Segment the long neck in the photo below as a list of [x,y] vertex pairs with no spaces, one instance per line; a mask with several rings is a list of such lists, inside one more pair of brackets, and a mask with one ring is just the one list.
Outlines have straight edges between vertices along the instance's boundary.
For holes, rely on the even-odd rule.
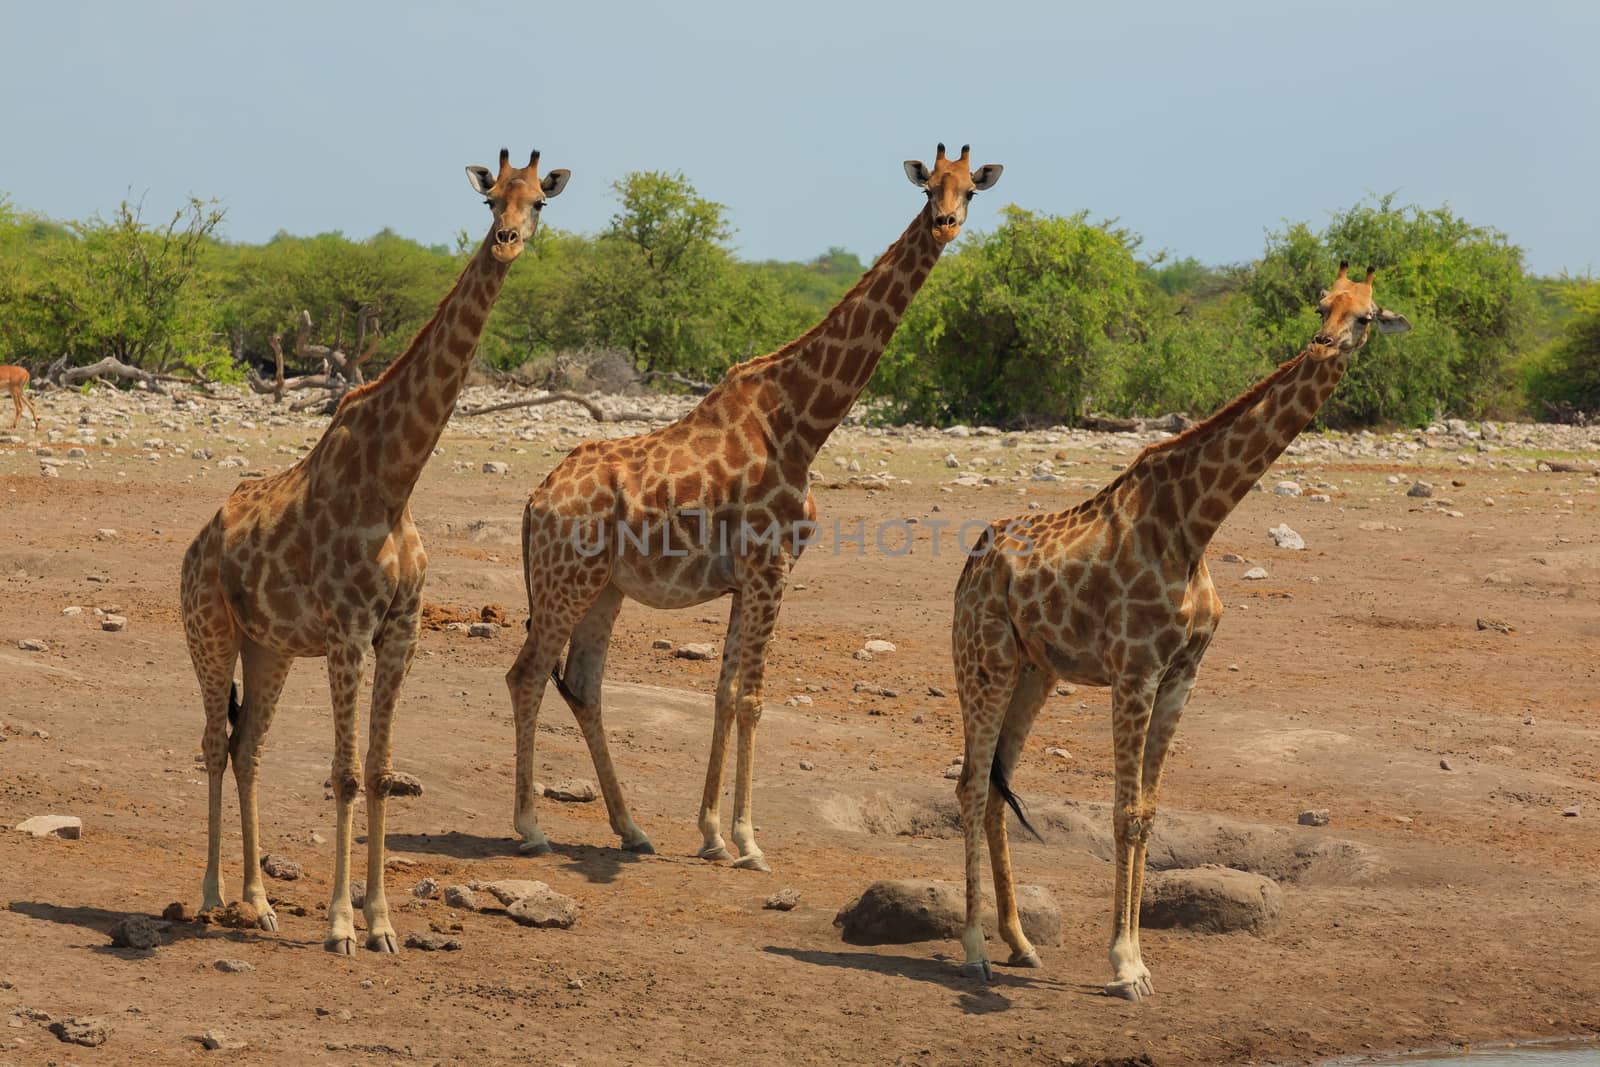
[[491,235],[486,237],[428,323],[423,326],[404,353],[375,380],[347,394],[329,426],[328,437],[342,426],[365,453],[364,472],[394,505],[403,507],[449,420],[473,360],[485,322],[506,278],[508,266],[490,255]]
[[1166,547],[1184,551],[1197,561],[1222,523],[1283,451],[1298,436],[1333,391],[1348,365],[1349,352],[1324,355],[1324,350],[1308,348],[1216,414],[1177,437],[1144,450],[1123,480],[1141,496],[1141,507]]
[[752,360],[730,373],[725,398],[730,402],[754,402],[765,413],[776,449],[786,462],[808,464],[850,409],[868,381],[909,304],[935,265],[943,247],[932,238],[931,209],[925,207],[868,271],[814,328],[774,353]]

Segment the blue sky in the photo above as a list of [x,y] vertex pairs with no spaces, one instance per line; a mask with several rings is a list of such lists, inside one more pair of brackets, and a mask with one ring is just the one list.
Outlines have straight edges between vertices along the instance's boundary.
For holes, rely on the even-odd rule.
[[975,202],[970,226],[993,228],[1000,205],[1115,218],[1145,237],[1145,247],[1222,263],[1250,260],[1285,219],[1324,224],[1330,212],[1382,191],[1506,231],[1539,273],[1600,271],[1600,214],[1593,205],[1600,166],[1600,4],[1569,0],[1308,4],[1282,0],[1206,3],[926,2],[910,5],[810,0],[803,4],[723,3],[262,3],[97,0],[0,7],[0,188],[16,207],[66,219],[107,212],[130,193],[156,218],[194,194],[224,202],[230,239],[259,242],[276,232],[370,234],[385,226],[431,244],[487,228],[487,214],[469,190],[462,167],[539,147],[546,167],[569,167],[574,177],[545,220],[564,229],[599,231],[615,208],[609,185],[631,169],[683,171],[703,194],[727,205],[741,256],[805,260],[836,244],[870,259],[897,235],[921,202],[900,169],[903,158],[932,158],[935,142],[972,143],[976,160],[1006,165],[1000,185]]

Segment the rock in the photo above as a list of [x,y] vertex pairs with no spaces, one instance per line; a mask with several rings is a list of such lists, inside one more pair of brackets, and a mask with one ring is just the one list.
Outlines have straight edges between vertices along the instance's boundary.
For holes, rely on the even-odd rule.
[[496,636],[500,627],[494,623],[484,622],[473,622],[467,628],[468,637],[477,638],[490,638]]
[[367,885],[366,881],[361,879],[354,879],[350,881],[349,894],[352,906],[356,908],[362,908],[364,904]]
[[162,943],[162,925],[144,915],[129,915],[115,924],[108,932],[113,946],[145,950],[153,950]]
[[17,646],[20,650],[36,652],[45,652],[49,651],[48,645],[44,641],[37,639],[22,639],[17,642]]
[[578,803],[592,802],[598,795],[594,784],[586,780],[568,780],[553,786],[545,786],[543,795],[550,800]]
[[1580,807],[1577,805],[1573,805],[1564,809],[1562,813],[1563,817],[1575,818],[1580,816]]
[[1247,562],[1245,558],[1235,553],[1230,552],[1221,554],[1220,561],[1226,563],[1230,563],[1241,564]]
[[1319,827],[1328,825],[1330,816],[1328,809],[1309,809],[1299,813],[1297,817],[1297,824],[1302,825]]
[[[385,795],[392,797],[414,797],[423,795],[423,785],[416,776],[406,772],[390,771],[383,781]],[[411,862],[399,857],[392,857],[386,860],[386,865],[405,866]]]
[[1422,480],[1418,480],[1408,489],[1406,495],[1413,498],[1430,498],[1433,494],[1433,486],[1428,482]]
[[[841,908],[833,922],[841,930],[843,939],[853,944],[897,944],[925,940],[946,940],[958,937],[965,920],[965,891],[962,883],[919,880],[874,882],[860,897]],[[1059,908],[1047,890],[1036,886],[1018,886],[1017,895],[1019,914],[1025,934],[1035,943],[1052,945],[1060,942],[1061,922]],[[997,924],[992,899],[986,893],[982,916],[986,936],[992,936]]]
[[207,1030],[197,1038],[202,1047],[209,1051],[239,1051],[248,1047],[247,1043],[241,1040],[231,1039],[221,1032],[213,1030]]
[[254,965],[244,960],[232,958],[223,958],[215,961],[213,965],[217,971],[225,973],[247,973],[255,970]]
[[944,465],[948,468],[953,469],[959,468],[961,464],[958,458],[952,453],[947,453],[943,458]]
[[814,705],[814,699],[808,695],[802,694],[797,694],[789,696],[784,702],[785,706],[794,707],[809,707]]
[[405,946],[423,951],[458,951],[463,947],[462,942],[457,939],[434,933],[420,934],[414,933],[407,936]]
[[502,475],[508,472],[508,466],[505,462],[493,461],[488,461],[482,464],[482,472],[486,474],[495,475]]
[[98,1047],[107,1041],[112,1030],[110,1023],[102,1017],[90,1016],[71,1017],[51,1023],[49,1028],[62,1042],[78,1044],[87,1047]]
[[531,895],[549,891],[549,886],[542,881],[510,879],[503,879],[490,882],[474,882],[469,884],[468,888],[477,891],[486,891],[496,898],[502,905],[508,906]]
[[468,885],[451,885],[444,889],[443,897],[444,901],[448,906],[465,910],[477,910],[478,904],[474,891]]
[[1299,484],[1293,481],[1286,480],[1277,482],[1272,491],[1274,495],[1297,497],[1302,495],[1302,490]]
[[124,616],[113,614],[107,614],[102,617],[101,622],[101,630],[109,632],[119,632],[125,629],[127,625],[127,620]]
[[1277,924],[1282,910],[1282,893],[1275,882],[1263,876],[1216,865],[1147,873],[1140,908],[1140,925],[1157,929],[1178,927],[1214,933],[1244,931],[1260,936],[1270,932]]
[[941,687],[934,685],[927,686],[927,695],[936,698],[942,698],[947,695],[945,690]]
[[116,540],[119,536],[119,532],[115,529],[104,528],[96,530],[95,539],[101,541]]
[[268,852],[261,857],[260,864],[263,871],[267,876],[281,880],[290,881],[297,880],[302,877],[304,872],[301,864],[284,856]]
[[167,905],[162,914],[162,919],[171,922],[192,922],[195,918],[195,912],[191,905],[183,902],[173,902]]
[[259,916],[255,907],[247,902],[240,901],[227,904],[223,907],[200,912],[197,918],[201,922],[233,929],[254,929],[258,924]]
[[768,897],[764,903],[763,907],[768,910],[791,911],[797,906],[801,897],[801,891],[791,887],[782,889]]
[[62,615],[68,617],[75,617],[82,614],[84,609],[80,606],[74,605],[63,608]]
[[1065,760],[1071,760],[1072,756],[1070,752],[1064,748],[1055,746],[1050,746],[1045,749],[1045,755],[1052,756]]
[[954,763],[947,767],[942,776],[948,780],[959,780],[962,769],[962,764],[958,763]]
[[428,877],[421,880],[412,887],[412,894],[419,899],[432,899],[438,896],[440,892],[440,887],[435,879]]
[[863,649],[858,649],[853,654],[853,658],[858,661],[866,662],[870,662],[874,659],[873,654]]
[[650,647],[654,650],[669,650],[673,648],[673,642],[667,639],[657,638],[652,641]]
[[1257,566],[1249,569],[1241,576],[1245,580],[1265,580],[1269,576],[1265,568]]
[[1286,524],[1282,524],[1269,530],[1269,534],[1277,547],[1289,550],[1299,551],[1305,549],[1305,542],[1301,536]]
[[1309,502],[1316,503],[1328,503],[1331,499],[1329,495],[1325,493],[1313,493],[1306,497]]
[[897,651],[896,646],[890,641],[879,639],[873,639],[865,642],[863,646],[863,650],[874,655],[893,653]]
[[693,660],[710,660],[716,656],[716,649],[714,645],[709,643],[690,643],[677,646],[673,654],[678,658]]
[[55,837],[67,840],[80,840],[82,831],[82,819],[75,816],[51,815],[42,815],[30,818],[16,825],[15,829],[37,838]]
[[1439,760],[1439,766],[1441,770],[1448,771],[1454,771],[1453,767],[1446,757]]
[[577,922],[579,915],[579,906],[576,900],[545,887],[544,891],[531,894],[509,905],[506,910],[512,919],[522,925],[540,928],[568,929]]
[[1498,620],[1482,618],[1477,618],[1475,627],[1480,631],[1493,631],[1505,634],[1513,632],[1514,628],[1507,623]]
[[815,769],[815,765],[811,760],[803,759],[798,762],[798,767],[803,771],[811,771]]

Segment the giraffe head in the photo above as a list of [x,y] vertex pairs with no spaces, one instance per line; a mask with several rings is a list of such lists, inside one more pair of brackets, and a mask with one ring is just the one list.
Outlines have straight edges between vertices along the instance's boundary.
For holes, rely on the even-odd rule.
[[1317,306],[1323,322],[1314,338],[1314,344],[1335,348],[1341,352],[1350,352],[1365,344],[1374,323],[1381,333],[1407,332],[1412,327],[1404,316],[1380,307],[1372,297],[1372,284],[1375,268],[1368,266],[1363,282],[1353,282],[1348,276],[1348,261],[1341,261],[1333,288],[1321,290]]
[[502,148],[499,155],[498,174],[492,174],[486,167],[470,166],[466,168],[472,188],[484,198],[493,211],[494,225],[491,253],[501,263],[509,263],[517,257],[536,231],[540,212],[546,200],[560,194],[571,173],[564,169],[552,170],[542,181],[536,174],[540,153],[534,149],[525,168],[514,168],[509,163],[509,150]]
[[998,164],[985,164],[974,172],[969,165],[970,146],[964,145],[958,159],[947,158],[944,143],[937,146],[936,162],[931,170],[920,160],[907,160],[904,164],[906,174],[913,184],[925,191],[930,203],[932,235],[941,246],[954,240],[966,219],[968,203],[977,191],[990,188],[997,182],[1004,167]]

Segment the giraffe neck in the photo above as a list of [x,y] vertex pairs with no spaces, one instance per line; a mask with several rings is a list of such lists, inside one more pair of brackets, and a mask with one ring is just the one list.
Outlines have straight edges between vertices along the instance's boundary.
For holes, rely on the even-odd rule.
[[1216,414],[1177,437],[1145,450],[1129,473],[1146,477],[1129,479],[1129,487],[1143,480],[1147,488],[1140,494],[1149,524],[1168,548],[1176,548],[1197,561],[1224,520],[1301,431],[1334,390],[1348,364],[1350,352],[1323,354],[1326,350],[1309,347]]
[[375,380],[345,395],[324,439],[344,428],[363,453],[363,484],[377,488],[395,511],[405,505],[451,415],[476,352],[483,328],[510,267],[491,256],[492,233],[488,234],[428,323],[421,328],[405,352]]
[[738,366],[702,406],[724,402],[739,406],[754,404],[766,417],[775,452],[788,463],[808,465],[824,442],[846,415],[868,381],[911,300],[927,278],[944,247],[932,238],[931,208],[925,207],[849,292],[807,333],[775,352]]

